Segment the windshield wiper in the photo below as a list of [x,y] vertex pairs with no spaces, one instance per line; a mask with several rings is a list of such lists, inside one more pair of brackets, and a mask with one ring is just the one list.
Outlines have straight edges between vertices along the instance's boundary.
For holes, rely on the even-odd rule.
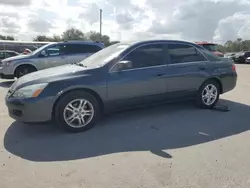
[[76,62],[71,64],[77,65],[83,67],[87,67],[87,66],[80,63],[80,62]]

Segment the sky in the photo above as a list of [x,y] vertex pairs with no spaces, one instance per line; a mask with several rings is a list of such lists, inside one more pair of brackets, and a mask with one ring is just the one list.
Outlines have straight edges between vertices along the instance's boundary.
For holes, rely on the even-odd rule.
[[77,28],[84,32],[93,31],[99,31],[99,10],[103,9],[103,25],[102,29],[103,33],[109,35],[112,40],[128,41],[132,40],[151,39],[170,39],[194,41],[211,41],[219,43],[224,43],[228,40],[234,40],[238,38],[250,39],[250,0],[0,0],[0,34],[13,36],[19,40],[31,40],[38,35],[46,35],[53,36],[53,34],[59,35],[68,28]]

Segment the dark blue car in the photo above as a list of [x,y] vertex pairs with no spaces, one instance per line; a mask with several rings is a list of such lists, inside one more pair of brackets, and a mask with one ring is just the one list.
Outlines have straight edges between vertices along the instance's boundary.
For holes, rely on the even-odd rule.
[[26,122],[42,122],[54,119],[61,126],[67,130],[74,132],[84,131],[92,127],[99,118],[101,114],[120,109],[134,107],[148,104],[168,101],[172,101],[178,99],[194,99],[199,107],[204,108],[212,108],[217,102],[220,95],[231,90],[236,86],[237,76],[235,66],[230,59],[217,57],[199,45],[182,41],[162,40],[155,40],[151,41],[144,41],[129,43],[117,43],[98,52],[79,63],[71,64],[40,71],[23,76],[12,85],[6,97],[6,103],[9,109],[10,116],[19,121]]

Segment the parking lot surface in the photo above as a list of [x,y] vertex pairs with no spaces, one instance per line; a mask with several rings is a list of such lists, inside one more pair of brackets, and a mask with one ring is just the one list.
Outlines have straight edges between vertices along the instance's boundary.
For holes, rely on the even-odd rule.
[[80,187],[89,188],[119,188],[124,187],[139,188],[189,188],[250,188],[250,182],[250,65],[237,65],[238,79],[237,87],[232,91],[221,96],[220,103],[229,106],[230,112],[197,109],[192,102],[182,102],[118,113],[111,115],[103,120],[93,129],[84,133],[73,134],[64,132],[53,125],[27,125],[16,122],[9,117],[4,102],[4,97],[12,81],[0,80],[0,188],[76,188]]

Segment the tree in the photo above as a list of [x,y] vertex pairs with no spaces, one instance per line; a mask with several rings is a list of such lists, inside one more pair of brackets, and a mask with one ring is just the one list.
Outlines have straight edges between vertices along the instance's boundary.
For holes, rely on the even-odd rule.
[[33,40],[34,41],[51,41],[52,39],[51,38],[44,35],[38,35],[40,36],[36,36]]
[[72,29],[69,29],[64,32],[63,31],[62,38],[64,41],[73,40],[86,40],[86,38],[83,32],[80,30],[74,28],[70,28]]
[[103,43],[104,43],[105,46],[109,46],[110,44],[110,37],[108,35],[104,35],[100,36],[100,33],[93,31],[91,31],[86,34],[88,39],[92,41],[99,41]]
[[121,42],[119,41],[112,41],[108,44],[111,45],[116,44]]
[[61,36],[57,35],[53,35],[52,39],[54,43],[55,42],[59,42],[63,40],[62,39]]
[[15,40],[13,36],[8,36],[0,35],[0,40]]
[[6,36],[6,40],[10,40],[14,41],[15,40],[13,36]]

